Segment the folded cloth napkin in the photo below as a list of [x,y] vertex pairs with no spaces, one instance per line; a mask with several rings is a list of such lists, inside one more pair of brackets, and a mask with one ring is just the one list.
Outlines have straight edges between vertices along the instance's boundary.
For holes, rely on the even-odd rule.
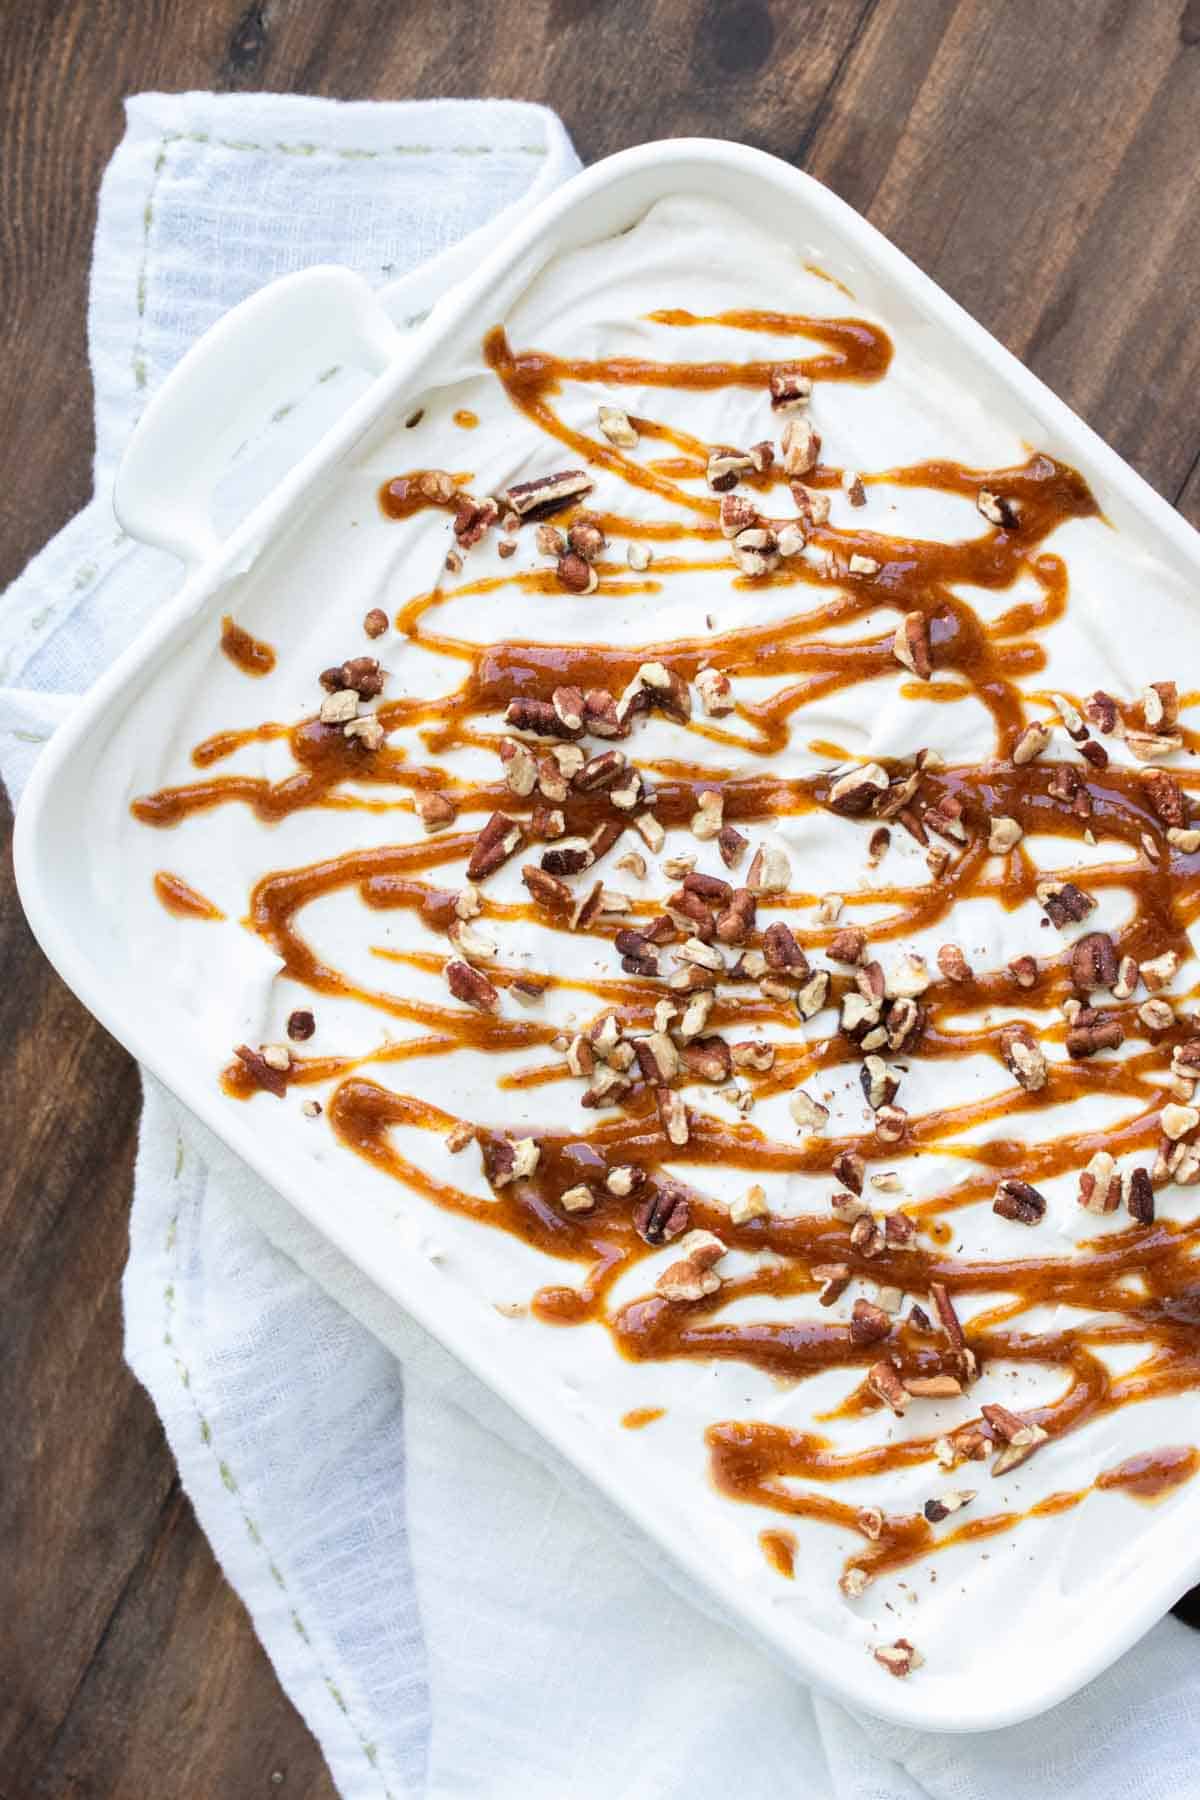
[[[1200,1659],[1194,1637],[1170,1618],[1106,1677],[1035,1724],[986,1736],[936,1737],[887,1727],[810,1694],[741,1640],[509,1412],[244,1169],[155,1083],[147,1079],[124,1290],[128,1360],[154,1399],[197,1515],[291,1696],[318,1738],[340,1791],[353,1800],[480,1795],[489,1800],[659,1800],[802,1794],[817,1800],[1005,1800],[1028,1789],[1070,1800],[1162,1800],[1200,1792]],[[315,262],[344,262],[384,285],[398,324],[417,316],[479,250],[459,241],[530,203],[577,166],[559,122],[541,108],[498,101],[352,105],[293,98],[139,95],[101,191],[89,319],[97,433],[95,498],[7,591],[0,620],[0,771],[15,799],[41,743],[180,577],[177,564],[118,531],[109,500],[116,462],[146,400],[193,338],[232,304],[275,275]],[[306,404],[275,428],[292,457],[323,421],[319,405]]]

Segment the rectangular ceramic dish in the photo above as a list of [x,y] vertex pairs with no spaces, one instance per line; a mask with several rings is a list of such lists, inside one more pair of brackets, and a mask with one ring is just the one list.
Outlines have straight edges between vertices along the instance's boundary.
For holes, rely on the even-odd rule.
[[[189,573],[178,595],[63,724],[40,760],[19,812],[15,852],[20,893],[35,933],[56,969],[108,1029],[254,1170],[559,1449],[753,1636],[811,1685],[897,1722],[937,1730],[983,1730],[1027,1718],[1067,1696],[1131,1645],[1200,1574],[1197,1526],[1200,1492],[1182,1491],[1090,1563],[1077,1554],[1004,1624],[966,1611],[947,1653],[930,1659],[919,1680],[889,1681],[872,1662],[860,1635],[827,1630],[745,1580],[743,1553],[692,1530],[686,1499],[666,1505],[647,1473],[641,1433],[605,1431],[570,1408],[552,1370],[508,1358],[502,1320],[449,1282],[379,1206],[349,1194],[334,1208],[315,1190],[308,1153],[266,1153],[250,1110],[229,1104],[214,1081],[211,1053],[139,957],[137,922],[115,905],[91,854],[106,813],[125,806],[138,749],[124,725],[151,693],[169,710],[181,657],[200,629],[210,630],[257,569],[287,570],[289,526],[318,512],[336,474],[345,472],[466,342],[477,342],[550,256],[624,231],[661,197],[698,192],[728,203],[787,239],[934,356],[985,407],[999,408],[1029,442],[1082,470],[1111,522],[1137,536],[1178,579],[1200,587],[1200,540],[1152,490],[1052,394],[868,224],[811,179],[767,156],[722,142],[654,143],[608,159],[547,198],[409,333],[402,334],[362,282],[339,270],[318,270],[277,283],[229,315],[165,385],[143,420],[118,484],[117,509],[127,531],[183,556]],[[248,401],[259,410],[287,396],[298,375],[337,361],[366,363],[377,373],[324,438],[224,541],[211,524],[212,488],[243,432]],[[1054,1561],[1053,1540],[1038,1553]]]

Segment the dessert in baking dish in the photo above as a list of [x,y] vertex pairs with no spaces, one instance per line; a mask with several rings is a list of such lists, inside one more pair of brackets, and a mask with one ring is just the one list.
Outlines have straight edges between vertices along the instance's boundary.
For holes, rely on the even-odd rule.
[[1086,480],[957,380],[919,317],[882,318],[800,254],[712,202],[662,202],[625,236],[560,256],[295,528],[286,570],[256,569],[197,656],[194,702],[139,773],[126,836],[129,880],[158,879],[160,944],[212,1047],[213,1077],[274,1136],[306,1134],[331,1208],[348,1187],[369,1187],[451,1278],[501,1310],[502,1354],[561,1369],[563,1404],[640,1428],[651,1479],[726,1546],[763,1536],[745,1578],[794,1587],[828,1629],[860,1634],[885,1671],[908,1676],[963,1588],[1005,1607],[1002,1546],[1027,1572],[1048,1532],[1111,1530],[1109,1507],[1172,1492],[1198,1465],[1190,1417],[1200,1321],[1194,1185],[1200,1178],[1199,1044],[1191,939],[1200,863],[1187,654],[1197,630],[1185,586],[1107,518]]

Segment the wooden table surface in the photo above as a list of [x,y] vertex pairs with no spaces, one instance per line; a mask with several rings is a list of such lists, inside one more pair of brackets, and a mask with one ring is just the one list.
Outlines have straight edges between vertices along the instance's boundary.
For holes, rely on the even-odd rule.
[[[438,0],[265,0],[30,0],[6,8],[0,43],[0,589],[89,496],[93,410],[85,348],[87,282],[98,180],[122,129],[121,96],[140,89],[269,89],[365,98],[492,94],[536,99],[559,109],[584,161],[648,138],[694,133],[740,138],[805,167],[867,215],[1058,391],[1195,523],[1200,524],[1200,217],[1194,180],[1200,100],[1200,0],[685,0]],[[119,1294],[138,1110],[135,1068],[50,973],[24,927],[6,857],[0,877],[0,1087],[6,1124],[0,1168],[0,1546],[0,1799],[163,1796],[165,1800],[330,1796],[334,1791],[315,1744],[288,1702],[196,1526],[150,1404],[122,1363]]]

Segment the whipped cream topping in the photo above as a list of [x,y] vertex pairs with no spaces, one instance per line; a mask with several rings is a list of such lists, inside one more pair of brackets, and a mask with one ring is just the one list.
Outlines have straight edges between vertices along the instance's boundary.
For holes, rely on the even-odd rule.
[[[687,1533],[836,1658],[911,1640],[951,1697],[965,1655],[986,1680],[1052,1593],[1065,1618],[1083,1619],[1096,1564],[1133,1554],[1144,1515],[1129,1496],[1172,1492],[1191,1472],[1195,1321],[1188,1056],[1197,852],[1188,834],[1192,695],[1166,689],[1196,633],[1189,590],[1002,399],[967,385],[927,327],[847,270],[852,295],[808,256],[711,201],[661,202],[627,234],[558,257],[537,274],[484,343],[463,344],[424,393],[340,470],[317,506],[221,594],[233,630],[202,620],[172,668],[169,704],[152,689],[135,705],[103,760],[131,809],[97,817],[93,859],[186,1027],[186,1053],[329,1200],[388,1220],[397,1258],[424,1258],[452,1304],[547,1405],[587,1418]],[[524,484],[566,471],[588,479],[543,521],[585,547],[570,553],[531,518],[508,530]],[[382,693],[355,694],[334,671],[361,657],[382,665]],[[577,763],[616,751],[617,776],[581,787]],[[754,515],[745,541],[727,534],[730,494]],[[296,1008],[315,1016],[311,1040],[288,1040]],[[712,1007],[693,1030],[684,978]]]

